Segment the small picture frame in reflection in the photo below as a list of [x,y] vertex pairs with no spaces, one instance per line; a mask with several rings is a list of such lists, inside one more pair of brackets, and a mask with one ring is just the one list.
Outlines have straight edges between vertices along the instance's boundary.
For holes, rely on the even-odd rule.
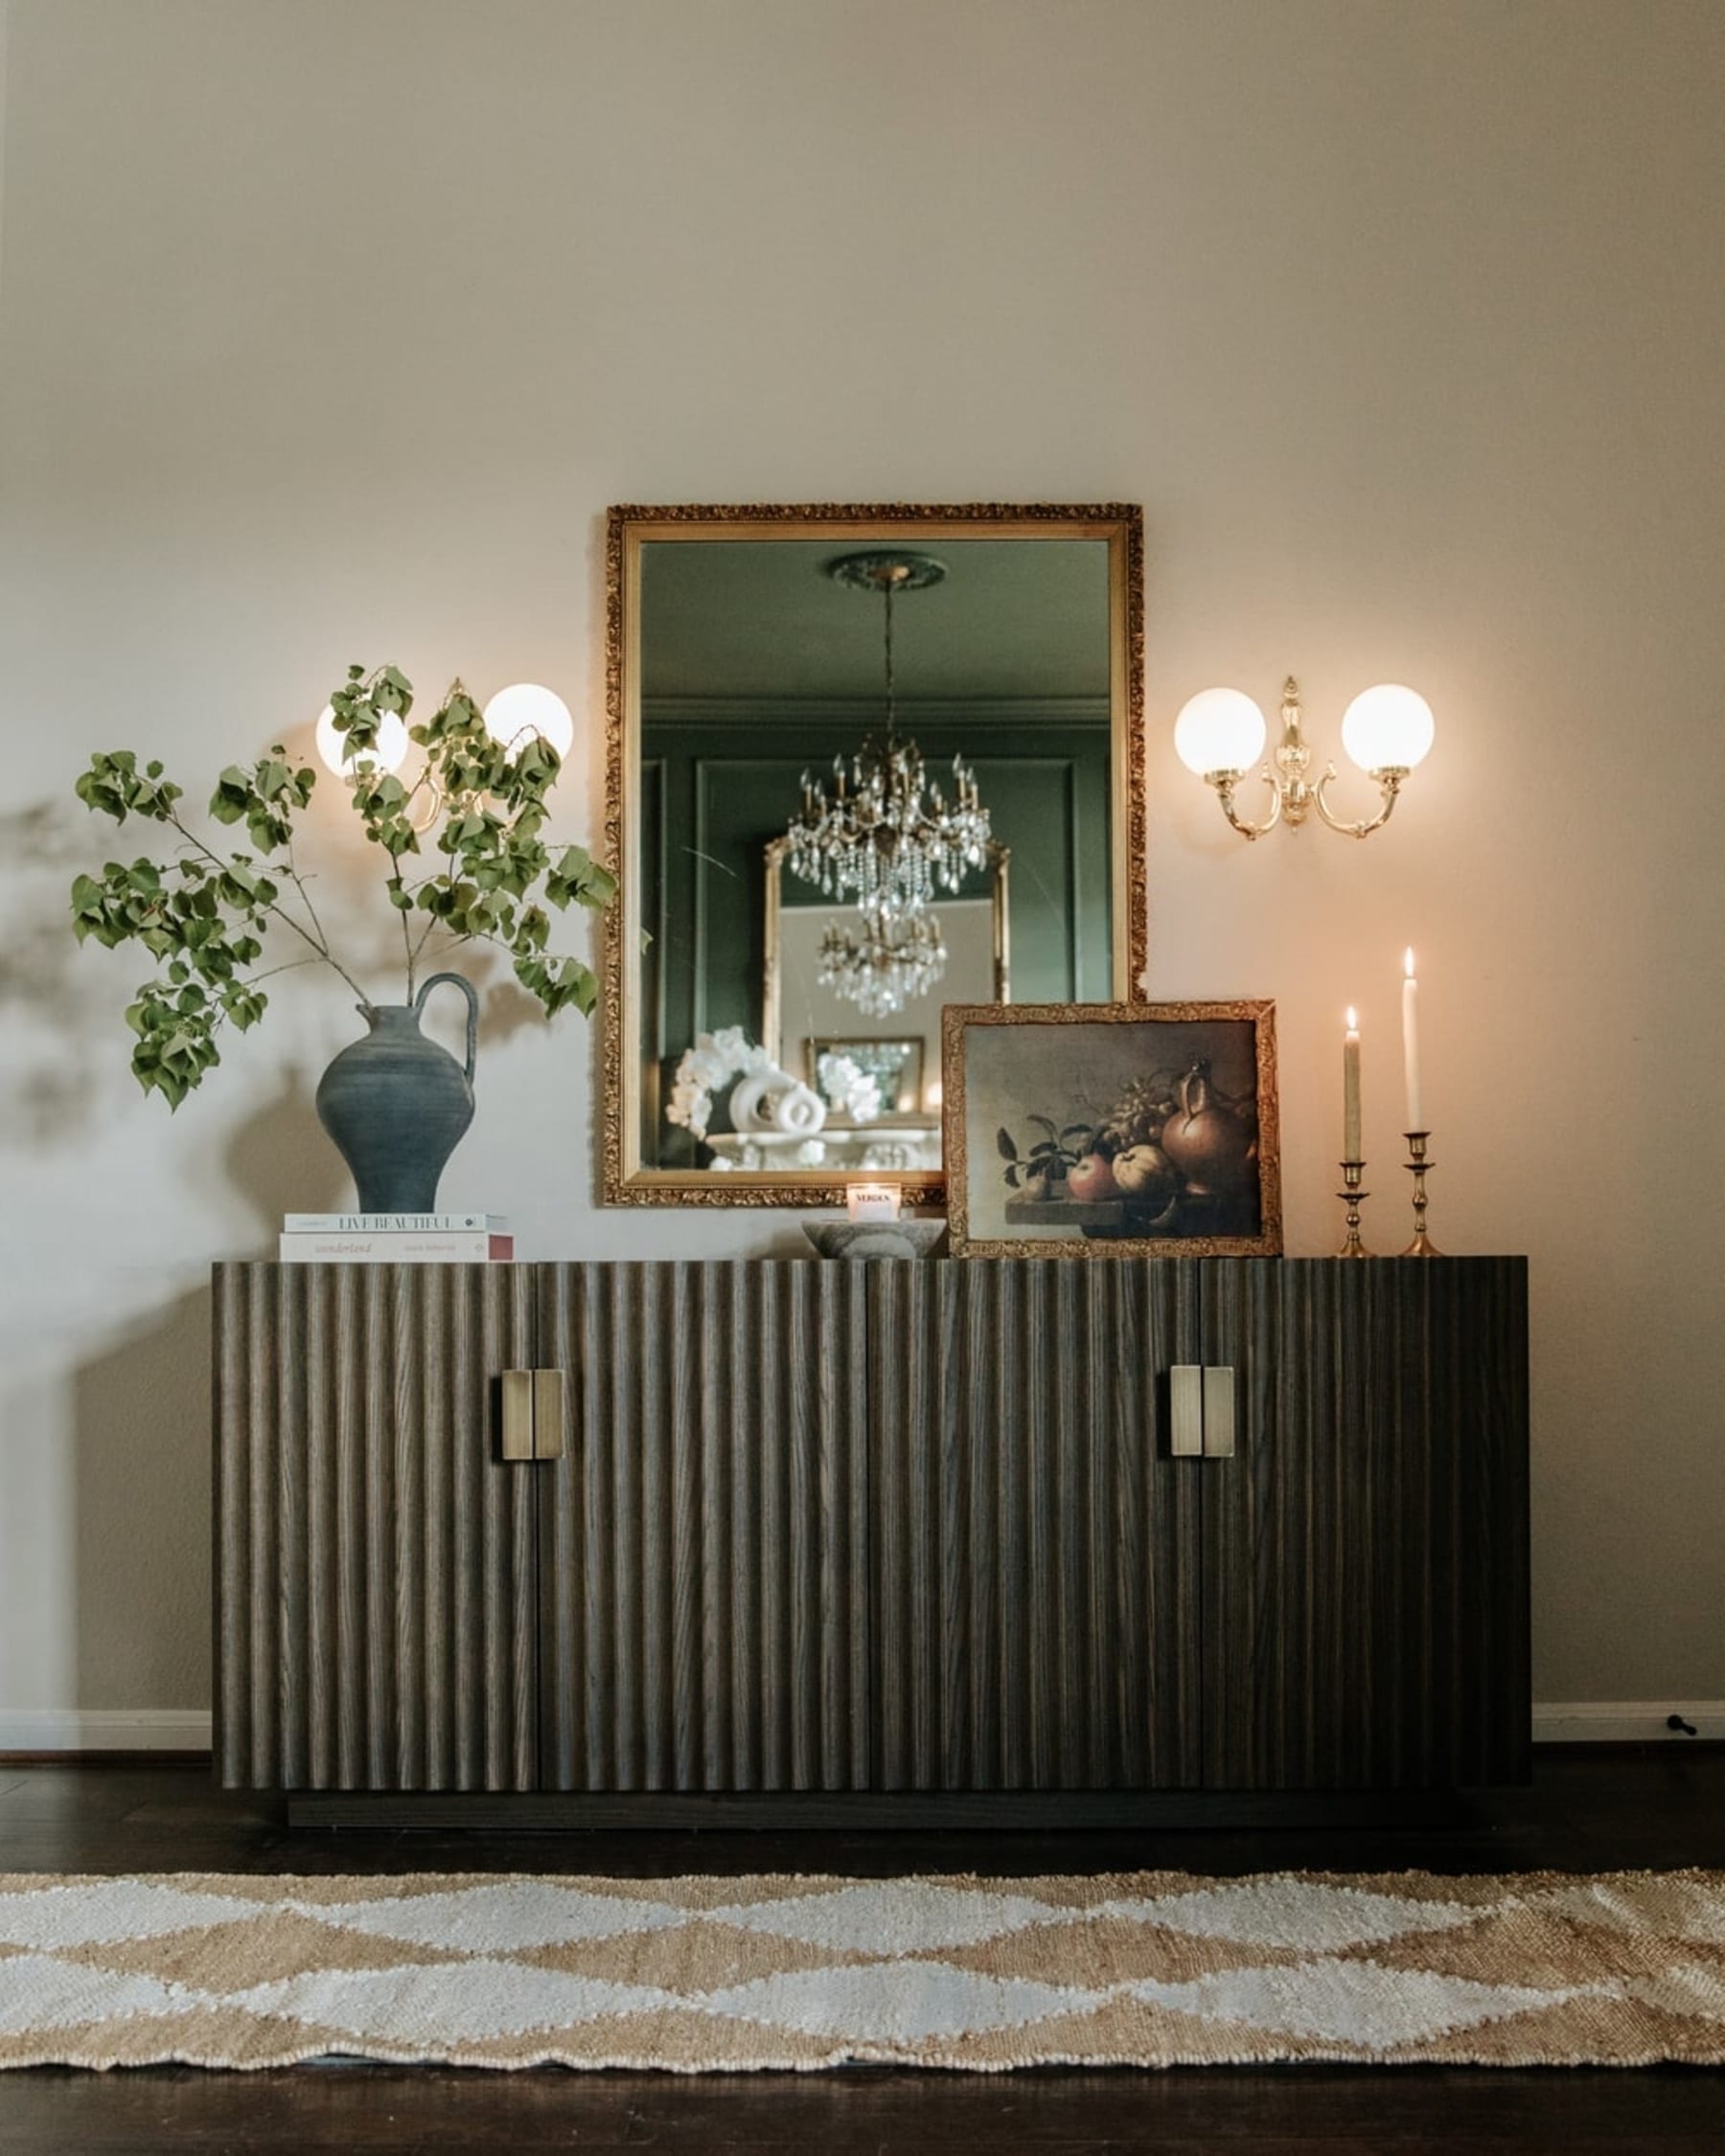
[[923,1091],[925,1051],[923,1040],[917,1037],[890,1039],[813,1036],[804,1038],[803,1048],[806,1082],[818,1090],[820,1062],[829,1056],[848,1059],[863,1077],[874,1080],[880,1096],[880,1113],[885,1116],[918,1115],[926,1109]]

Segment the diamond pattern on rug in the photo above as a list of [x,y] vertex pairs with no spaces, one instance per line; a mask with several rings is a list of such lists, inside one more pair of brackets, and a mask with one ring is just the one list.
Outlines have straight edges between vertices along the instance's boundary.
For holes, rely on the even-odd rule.
[[296,1901],[297,1913],[336,1927],[369,1933],[390,1939],[491,1953],[641,1934],[686,1923],[688,1913],[655,1901],[589,1895],[551,1880],[506,1882],[406,1898],[391,1897],[331,1906]]
[[1547,1906],[1556,1913],[1585,1924],[1608,1925],[1628,1933],[1653,1932],[1725,1946],[1725,1903],[1716,1892],[1688,1876],[1644,1874],[1592,1880],[1545,1896]]
[[1484,1984],[1419,1971],[1382,1968],[1369,1961],[1337,1961],[1261,1969],[1237,1969],[1186,1985],[1145,1984],[1129,1986],[1134,1995],[1215,2022],[1242,2022],[1267,2030],[1386,2051],[1527,2009],[1567,2003],[1575,1991],[1545,1992],[1527,1986]]
[[833,1892],[789,1900],[770,1900],[710,1911],[710,1916],[738,1926],[816,1945],[845,1948],[860,1939],[889,1938],[900,1953],[971,1944],[1049,1919],[1050,1910],[1041,1902],[989,1892],[979,1886],[954,1887],[928,1880],[894,1880],[838,1887]]
[[247,2012],[286,2017],[392,2044],[464,2043],[528,2030],[566,2028],[599,2017],[678,2004],[672,1993],[590,1980],[504,1961],[480,1959],[458,1963],[355,1971],[318,1970],[231,1995],[224,2004]]
[[513,2068],[545,2062],[702,2072],[885,2061],[994,2072],[1050,2060],[1150,2066],[1312,2059],[1501,2064],[1725,2062],[1725,1874],[1690,1872],[1505,1877],[1281,1874],[1229,1880],[1162,1873],[1092,1878],[687,1878],[649,1881],[537,1876],[0,1878],[0,2066],[192,2063],[249,2070],[327,2054]]
[[0,1962],[0,2037],[56,2024],[81,2025],[144,2014],[159,2014],[176,2009],[183,1997],[182,1988],[149,1977],[119,1975],[40,1955],[23,1955]]
[[1725,1987],[1716,1969],[1691,1966],[1677,1966],[1656,1977],[1629,1980],[1622,1987],[1624,1994],[1669,2013],[1690,2015],[1725,2024]]
[[1098,2005],[1105,1994],[1074,1992],[1015,1979],[1000,1981],[926,1960],[856,1965],[841,1969],[807,1970],[701,1996],[697,2003],[706,2011],[785,2029],[875,2044],[918,2041],[1000,2028],[1020,2028],[1051,2015]]
[[[336,1966],[348,1970],[401,1967],[401,1942],[349,1929],[316,1924],[279,1904],[264,1908],[245,1921],[226,1927],[218,1939],[211,1931],[194,1929],[143,1939],[111,1941],[58,1949],[59,1959],[114,1972],[153,1975],[166,1983],[198,1984],[209,1970],[218,1942],[220,1977],[225,1992],[232,1993],[280,1980],[283,1970]],[[430,1965],[468,1959],[461,1951],[421,1940],[414,1942],[413,1961]]]
[[42,1888],[0,1900],[0,1940],[13,1946],[41,1947],[143,1938],[254,1916],[257,1905],[250,1899],[178,1891],[172,1884],[123,1879],[95,1885]]
[[1367,1941],[1382,1941],[1473,1921],[1478,1911],[1458,1903],[1387,1896],[1339,1882],[1274,1877],[1208,1887],[1199,1892],[1153,1897],[1138,1904],[1114,1903],[1108,1914],[1134,1916],[1178,1931],[1237,1942],[1316,1950],[1331,1950]]
[[809,1969],[832,1968],[869,1961],[868,1954],[833,1946],[818,1946],[742,1929],[692,1915],[685,1927],[518,1951],[512,1958],[524,1963],[680,1994],[692,1967],[700,1967],[703,1986],[713,1989],[741,1985],[758,1978]]

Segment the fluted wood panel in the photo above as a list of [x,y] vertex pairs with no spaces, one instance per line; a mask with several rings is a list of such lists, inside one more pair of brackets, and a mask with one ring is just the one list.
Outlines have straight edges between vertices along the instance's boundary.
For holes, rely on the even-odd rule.
[[504,1789],[533,1787],[537,1768],[533,1471],[502,1464],[494,1455],[493,1391],[500,1368],[531,1362],[535,1315],[528,1268],[257,1264],[216,1268],[216,1368],[218,1758],[225,1785],[329,1789]]
[[1197,1592],[1202,1463],[1168,1456],[1166,1371],[1196,1357],[1199,1271],[1190,1261],[1003,1261],[868,1268],[872,1350],[871,1423],[877,1781],[886,1788],[1175,1788],[1197,1783],[1201,1762]]
[[545,1267],[540,1363],[566,1370],[569,1450],[564,1459],[540,1469],[544,1785],[557,1790],[803,1790],[868,1787],[864,1268],[811,1263],[756,1265],[721,1263],[575,1264]]
[[[672,1791],[1400,1788],[1520,1778],[1528,1762],[1527,1274],[1524,1262],[1157,1261],[861,1265],[740,1263],[425,1268],[225,1266],[216,1269],[218,1761],[227,1784],[306,1789]],[[564,1459],[510,1466],[495,1452],[494,1375],[506,1365],[563,1368],[569,1448]],[[1232,1459],[1169,1456],[1167,1369],[1193,1361],[1235,1367],[1239,1431]]]
[[1526,1273],[1523,1260],[1251,1261],[1206,1266],[1203,1360],[1235,1366],[1238,1428],[1235,1458],[1205,1463],[1204,1574],[1205,1762],[1208,1785],[1243,1788],[1418,1787],[1523,1779],[1529,1759]]

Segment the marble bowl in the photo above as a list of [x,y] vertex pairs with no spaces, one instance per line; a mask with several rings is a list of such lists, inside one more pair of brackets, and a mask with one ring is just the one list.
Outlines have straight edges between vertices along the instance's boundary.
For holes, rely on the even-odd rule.
[[922,1258],[934,1255],[947,1235],[945,1220],[902,1220],[896,1221],[821,1221],[802,1223],[804,1231],[820,1258],[852,1260]]

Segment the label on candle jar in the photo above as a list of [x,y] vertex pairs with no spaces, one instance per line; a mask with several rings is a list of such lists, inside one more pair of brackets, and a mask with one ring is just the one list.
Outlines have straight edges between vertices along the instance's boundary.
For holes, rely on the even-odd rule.
[[852,1221],[897,1222],[900,1210],[900,1196],[896,1186],[885,1184],[859,1183],[850,1185],[847,1194],[848,1218]]

